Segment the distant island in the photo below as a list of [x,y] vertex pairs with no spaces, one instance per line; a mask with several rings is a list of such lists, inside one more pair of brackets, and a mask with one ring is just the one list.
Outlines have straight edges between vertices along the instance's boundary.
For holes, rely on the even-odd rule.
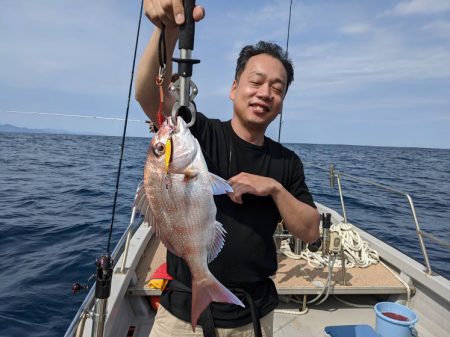
[[0,124],[0,132],[15,133],[36,133],[57,134],[79,135],[81,134],[86,135],[103,135],[99,133],[85,132],[81,133],[77,133],[65,130],[57,129],[37,129],[31,128],[19,127],[9,124]]

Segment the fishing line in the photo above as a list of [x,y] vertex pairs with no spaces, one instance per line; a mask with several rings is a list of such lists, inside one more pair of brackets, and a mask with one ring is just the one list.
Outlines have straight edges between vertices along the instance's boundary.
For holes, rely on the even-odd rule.
[[[25,114],[38,115],[59,116],[62,117],[73,117],[77,118],[96,119],[105,120],[118,121],[123,121],[126,119],[122,118],[108,117],[89,115],[70,114],[58,113],[43,112],[31,111],[27,111],[7,110],[0,110],[0,112],[9,113]],[[147,122],[145,120],[129,119],[127,120],[130,122],[138,122],[143,123]]]
[[[290,33],[291,20],[292,6],[292,0],[290,2],[289,12],[288,23],[287,39],[286,44],[286,59],[288,56],[289,45]],[[280,142],[281,137],[282,119],[283,114],[283,110],[281,110],[280,113],[279,125],[278,138],[278,142]]]
[[118,191],[120,179],[124,148],[125,143],[127,126],[129,111],[133,80],[134,78],[134,71],[135,67],[138,44],[141,24],[143,9],[143,0],[141,1],[141,5],[138,24],[135,44],[130,81],[129,87],[127,107],[126,108],[125,120],[122,138],[120,156],[117,175],[116,182],[112,214],[111,222],[109,231],[107,247],[107,252],[109,256],[110,253],[110,249],[112,233],[115,217],[115,213],[117,202]]

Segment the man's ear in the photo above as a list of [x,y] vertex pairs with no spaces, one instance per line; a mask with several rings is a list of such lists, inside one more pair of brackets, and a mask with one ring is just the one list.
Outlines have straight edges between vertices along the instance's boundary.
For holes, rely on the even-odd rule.
[[238,81],[234,80],[232,86],[230,90],[229,97],[233,102],[235,98],[235,94],[237,87],[237,82]]

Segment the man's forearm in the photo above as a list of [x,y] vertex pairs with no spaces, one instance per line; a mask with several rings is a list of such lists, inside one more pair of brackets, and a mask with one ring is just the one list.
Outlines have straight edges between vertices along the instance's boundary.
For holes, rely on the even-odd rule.
[[279,183],[272,194],[272,197],[277,206],[283,220],[283,223],[290,233],[308,243],[314,242],[318,239],[320,234],[319,231],[320,216],[317,210],[309,205],[300,201],[293,196]]
[[[155,83],[155,80],[159,73],[159,55],[158,50],[159,46],[160,28],[155,28],[150,40],[142,56],[138,66],[135,84],[135,97],[141,106],[143,110],[152,121],[156,123],[156,116],[158,111],[160,99],[159,89]],[[172,63],[171,58],[175,48],[178,37],[178,28],[173,29],[166,29],[165,34],[167,62],[163,83],[164,95],[164,111],[171,110],[173,100],[168,90],[169,85],[172,73]]]

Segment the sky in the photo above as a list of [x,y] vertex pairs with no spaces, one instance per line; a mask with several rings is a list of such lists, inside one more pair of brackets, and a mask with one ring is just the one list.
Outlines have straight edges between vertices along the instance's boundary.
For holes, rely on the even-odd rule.
[[[293,0],[288,52],[294,63],[295,77],[284,103],[280,140],[284,143],[297,143],[450,148],[450,0],[340,0]],[[57,116],[57,114],[94,116],[119,119],[125,118],[141,0],[39,0],[1,0],[0,27],[0,123],[30,128],[50,128],[82,133],[98,133],[106,135],[122,135],[124,121],[116,120]],[[262,40],[274,41],[286,49],[290,0],[197,0],[206,10],[206,18],[197,24],[193,56],[202,62],[194,67],[192,79],[200,90],[195,101],[198,109],[210,117],[228,120],[232,115],[232,105],[228,95],[233,79],[236,59],[241,47]],[[143,112],[135,101],[133,88],[130,103],[127,136],[150,137]],[[138,61],[153,29],[151,23],[143,16],[138,47]],[[277,117],[266,133],[277,141],[280,121]]]

